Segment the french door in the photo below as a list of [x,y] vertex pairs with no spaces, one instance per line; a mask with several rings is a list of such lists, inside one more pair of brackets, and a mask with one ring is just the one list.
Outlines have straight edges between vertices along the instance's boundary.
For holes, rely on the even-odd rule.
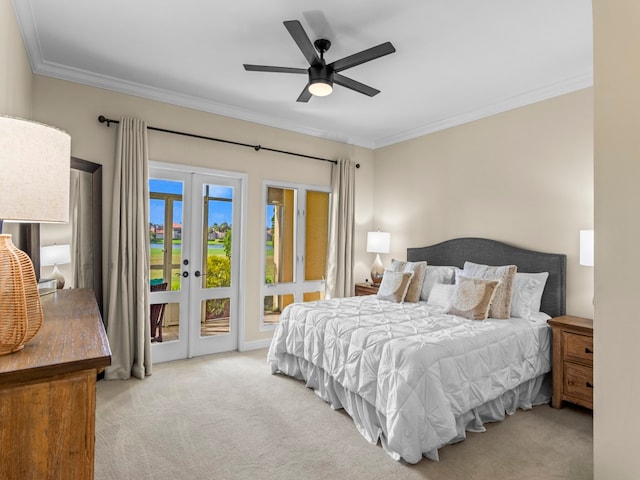
[[279,321],[282,310],[291,303],[312,301],[324,299],[328,239],[330,190],[322,187],[269,181],[264,184],[263,196],[264,202],[264,229],[262,308],[261,330],[272,330]]
[[202,171],[192,172],[155,166],[150,169],[150,214],[149,223],[150,245],[150,275],[151,331],[154,363],[238,349],[240,320],[238,296],[240,277],[242,218],[242,177]]

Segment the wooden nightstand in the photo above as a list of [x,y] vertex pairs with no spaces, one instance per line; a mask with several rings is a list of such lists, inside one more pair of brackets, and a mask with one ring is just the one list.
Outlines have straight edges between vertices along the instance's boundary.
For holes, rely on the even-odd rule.
[[367,283],[355,283],[355,296],[374,295],[378,293],[379,286],[375,286],[371,284]]
[[593,320],[584,318],[571,316],[560,316],[547,321],[552,326],[553,346],[553,359],[552,366],[553,386],[552,407],[561,409],[563,400],[593,409]]

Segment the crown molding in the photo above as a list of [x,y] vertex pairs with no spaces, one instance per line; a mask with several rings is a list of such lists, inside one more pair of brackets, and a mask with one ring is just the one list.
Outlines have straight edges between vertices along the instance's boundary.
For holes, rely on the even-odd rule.
[[270,115],[259,113],[198,97],[178,93],[171,91],[90,72],[44,61],[34,69],[34,73],[112,91],[197,110],[285,130],[338,142],[370,148],[374,145],[374,139],[350,137],[284,120]]
[[198,97],[187,95],[68,67],[48,62],[40,61],[34,73],[156,101],[189,108],[245,121],[337,142],[354,145],[370,149],[382,148],[504,112],[593,86],[593,76],[592,72],[537,89],[457,115],[401,132],[397,134],[379,139],[345,136],[324,130],[303,126],[297,123],[286,121],[273,116],[259,113]]
[[515,96],[457,115],[434,122],[390,136],[376,140],[373,149],[385,147],[466,123],[549,99],[593,86],[593,71],[584,74]]

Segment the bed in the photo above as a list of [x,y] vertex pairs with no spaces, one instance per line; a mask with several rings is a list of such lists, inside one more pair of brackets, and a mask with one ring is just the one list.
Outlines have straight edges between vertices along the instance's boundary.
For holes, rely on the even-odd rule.
[[[422,289],[419,301],[391,301],[375,295],[333,299],[288,305],[283,311],[268,352],[268,362],[272,371],[300,379],[334,409],[342,408],[351,416],[358,431],[372,444],[380,442],[384,450],[394,459],[416,464],[424,457],[438,461],[438,448],[464,440],[467,431],[482,432],[484,423],[503,420],[509,413],[550,402],[551,334],[546,319],[565,314],[566,256],[523,249],[493,240],[477,238],[458,238],[432,246],[407,249],[407,265],[414,267],[426,261],[428,272],[420,284]],[[481,285],[491,305],[499,306],[494,290],[509,282],[489,278],[480,280],[466,278],[474,267],[493,272],[491,265],[515,271],[508,317],[474,320],[450,313],[463,285]],[[517,316],[512,316],[523,302],[514,296],[524,293],[523,285],[535,285],[538,291],[537,304]],[[443,271],[455,272],[455,280],[436,281]],[[543,286],[528,279],[546,276]],[[443,293],[450,296],[444,303],[440,299]],[[430,277],[428,296],[423,296]],[[395,274],[385,273],[384,281]],[[415,278],[413,273],[402,278]]]

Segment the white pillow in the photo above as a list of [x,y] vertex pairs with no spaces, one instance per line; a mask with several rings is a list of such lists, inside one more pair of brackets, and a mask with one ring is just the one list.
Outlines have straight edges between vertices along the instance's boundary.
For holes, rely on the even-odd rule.
[[549,274],[548,272],[532,273],[517,272],[514,280],[511,301],[511,317],[530,318],[534,314],[540,311],[541,299]]
[[433,287],[438,284],[455,284],[455,271],[461,271],[458,267],[452,266],[439,266],[427,265],[425,277],[423,282],[420,296],[420,300],[425,301],[429,300],[430,293]]
[[456,285],[452,284],[448,284],[438,283],[440,284],[435,284],[431,290],[427,303],[428,305],[439,306],[443,307],[446,311],[449,309],[454,295],[456,290]]

